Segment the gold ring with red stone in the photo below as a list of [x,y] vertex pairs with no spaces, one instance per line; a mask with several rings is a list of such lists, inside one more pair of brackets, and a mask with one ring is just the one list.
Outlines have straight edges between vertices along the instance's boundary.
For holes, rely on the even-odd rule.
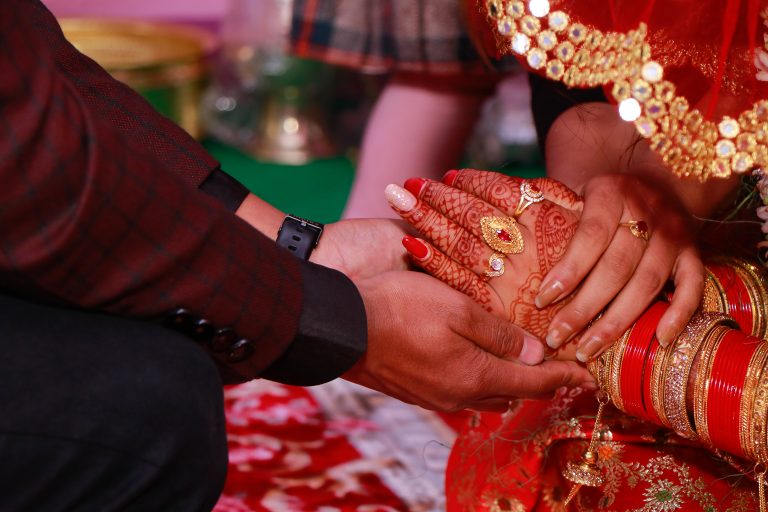
[[518,254],[524,251],[524,239],[515,219],[511,217],[482,217],[480,220],[482,236],[485,242],[496,252],[504,254]]
[[520,198],[513,217],[518,218],[526,208],[533,204],[543,201],[544,197],[543,191],[536,185],[528,181],[523,181],[520,185]]
[[649,240],[650,234],[647,223],[641,220],[637,221],[635,220],[631,220],[619,224],[620,227],[625,227],[629,228],[631,234],[636,237],[647,241]]

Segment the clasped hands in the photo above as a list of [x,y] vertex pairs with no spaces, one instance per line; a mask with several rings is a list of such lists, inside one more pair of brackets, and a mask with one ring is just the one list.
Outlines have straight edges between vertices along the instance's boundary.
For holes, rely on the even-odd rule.
[[[352,219],[329,225],[313,260],[346,273],[358,285],[368,316],[368,352],[344,378],[429,409],[456,410],[465,408],[504,410],[511,398],[547,396],[561,386],[595,386],[586,369],[572,362],[577,357],[583,360],[595,356],[624,331],[656,297],[671,275],[676,285],[674,299],[656,330],[667,343],[673,339],[697,308],[703,286],[703,270],[684,214],[660,193],[622,174],[599,176],[586,183],[583,199],[555,180],[533,180],[544,193],[544,201],[528,205],[516,219],[525,246],[521,253],[505,255],[505,273],[499,277],[485,278],[493,252],[481,237],[482,217],[512,217],[520,205],[520,180],[491,172],[466,170],[447,174],[443,183],[417,179],[407,181],[407,190],[396,186],[388,187],[387,200],[422,237],[406,236],[404,242],[413,262],[438,279],[407,270],[408,263],[397,243],[409,230],[393,221]],[[630,220],[646,220],[652,235],[646,242],[619,225]],[[558,348],[557,356],[570,361],[545,359],[541,339]],[[603,310],[602,318],[589,324]]]
[[[677,286],[670,307],[656,329],[661,343],[669,343],[679,333],[698,307],[703,285],[703,270],[685,214],[661,192],[650,189],[641,183],[610,175],[594,179],[587,185],[588,202],[557,181],[544,178],[529,181],[543,193],[543,200],[535,204],[521,195],[521,179],[487,171],[467,170],[448,172],[442,183],[420,179],[409,179],[404,188],[389,186],[387,196],[392,207],[422,235],[423,239],[407,237],[402,241],[416,265],[467,295],[488,310],[515,323],[541,339],[557,352],[555,358],[585,362],[599,354],[624,332],[657,297],[671,275]],[[501,256],[482,230],[482,218],[514,218],[512,227],[522,234],[524,250]],[[503,257],[501,276],[489,267],[497,257]],[[620,194],[620,201],[606,194]],[[623,208],[612,208],[619,201]]]

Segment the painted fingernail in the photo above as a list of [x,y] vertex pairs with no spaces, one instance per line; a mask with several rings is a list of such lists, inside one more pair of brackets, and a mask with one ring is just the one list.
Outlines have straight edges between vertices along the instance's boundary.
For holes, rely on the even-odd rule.
[[525,334],[521,351],[518,357],[518,361],[524,364],[533,366],[541,363],[544,359],[545,353],[543,345],[539,339],[531,334],[526,332]]
[[586,390],[591,391],[595,391],[599,389],[599,388],[598,384],[594,381],[585,381],[580,384],[580,387]]
[[564,323],[555,326],[550,329],[546,337],[546,342],[549,347],[553,349],[559,348],[572,334],[572,330],[570,326]]
[[421,260],[427,257],[429,253],[429,248],[420,240],[413,237],[407,236],[402,239],[403,245],[409,253],[417,259]]
[[411,210],[415,207],[417,200],[415,196],[405,189],[395,184],[390,184],[385,189],[385,197],[391,206],[396,209],[403,212],[407,212]]
[[659,343],[663,348],[669,346],[672,341],[676,339],[679,333],[670,335],[666,332],[662,332],[661,335],[657,334],[657,339]]
[[537,308],[543,308],[549,305],[561,295],[564,289],[564,284],[560,281],[555,279],[550,283],[545,280],[534,301]]
[[665,322],[664,324],[660,323],[657,327],[656,336],[659,343],[662,347],[666,347],[680,335],[681,331],[671,325],[678,322]]
[[580,362],[585,363],[592,359],[603,346],[603,340],[595,336],[593,336],[581,343],[576,353],[576,357]]
[[422,191],[428,180],[421,178],[409,178],[404,184],[404,188],[410,192],[416,197],[420,197]]
[[449,170],[443,177],[443,183],[447,185],[452,186],[459,172],[458,170]]

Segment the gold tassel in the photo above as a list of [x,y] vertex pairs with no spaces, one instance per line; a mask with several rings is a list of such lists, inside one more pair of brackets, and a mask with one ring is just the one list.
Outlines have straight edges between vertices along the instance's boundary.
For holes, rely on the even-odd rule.
[[765,486],[765,482],[766,468],[765,464],[757,463],[754,470],[756,475],[756,480],[758,485],[758,489],[759,505],[760,512],[768,512],[768,506],[766,505]]
[[[604,481],[603,475],[598,467],[598,454],[596,450],[597,436],[605,405],[609,402],[608,394],[600,390],[597,396],[599,407],[596,415],[589,447],[583,456],[581,461],[577,463],[569,462],[562,473],[565,478],[574,483],[563,505],[566,508],[576,495],[582,486],[599,487],[603,485]],[[761,509],[761,512],[768,512],[766,511]]]

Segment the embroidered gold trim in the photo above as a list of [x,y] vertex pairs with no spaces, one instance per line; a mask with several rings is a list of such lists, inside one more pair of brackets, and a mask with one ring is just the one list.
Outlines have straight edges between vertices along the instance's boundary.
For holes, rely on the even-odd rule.
[[486,0],[486,10],[500,37],[502,53],[518,55],[533,69],[543,71],[548,78],[560,81],[570,87],[593,87],[613,84],[611,94],[617,103],[622,119],[633,122],[639,134],[649,140],[650,146],[673,172],[680,177],[694,177],[702,181],[712,178],[725,178],[768,166],[768,101],[761,100],[735,118],[725,116],[718,122],[705,119],[701,111],[690,106],[686,98],[677,95],[675,85],[665,79],[663,66],[651,58],[651,48],[647,41],[647,26],[641,22],[637,29],[625,33],[607,32],[572,21],[567,13],[561,10],[550,11],[549,0]]

